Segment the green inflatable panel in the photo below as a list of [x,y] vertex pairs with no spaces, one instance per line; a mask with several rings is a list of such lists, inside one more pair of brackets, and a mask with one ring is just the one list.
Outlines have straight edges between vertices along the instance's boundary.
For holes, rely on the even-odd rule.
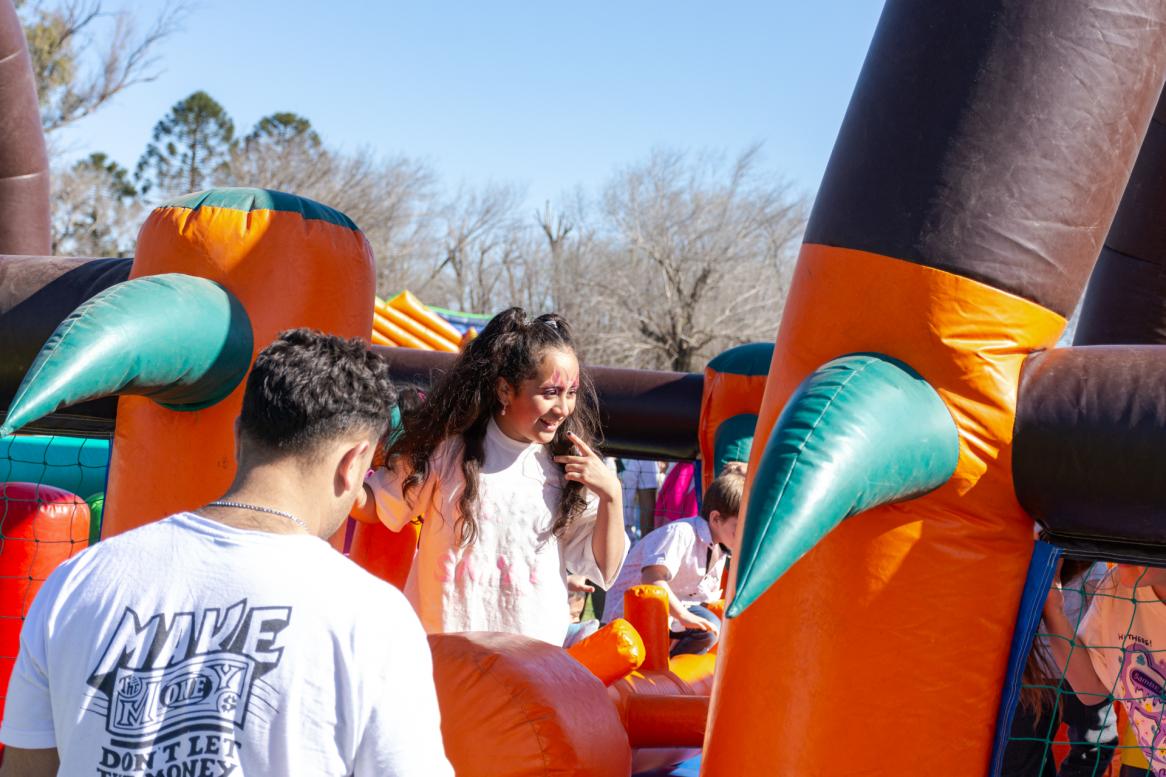
[[775,345],[772,341],[763,343],[749,343],[729,348],[711,359],[708,363],[708,368],[722,374],[750,376],[758,376],[767,375],[771,365]]
[[724,420],[717,429],[714,444],[714,472],[721,473],[728,462],[749,462],[756,426],[757,414],[740,414]]
[[142,395],[174,410],[197,410],[217,403],[232,392],[249,369],[253,343],[251,324],[241,304],[230,292],[210,280],[182,274],[164,274],[130,280],[107,289],[87,301],[58,326],[40,352],[14,397],[0,435],[6,435],[65,406],[114,394]]
[[98,492],[85,499],[89,507],[90,513],[89,546],[96,544],[100,539],[101,532],[104,501],[105,492]]
[[955,471],[959,453],[958,430],[943,400],[919,374],[902,362],[880,354],[853,354],[830,361],[809,376],[792,396],[775,425],[754,476],[737,561],[739,568],[735,595],[727,610],[728,617],[738,616],[797,561],[845,518],[873,507],[920,496],[944,484]]
[[19,435],[0,439],[0,482],[29,482],[54,486],[76,494],[94,493],[105,489],[110,452],[110,443],[107,439],[41,435]]

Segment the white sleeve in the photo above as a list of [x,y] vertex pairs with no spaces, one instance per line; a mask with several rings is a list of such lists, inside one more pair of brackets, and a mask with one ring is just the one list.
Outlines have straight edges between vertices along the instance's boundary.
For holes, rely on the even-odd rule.
[[582,514],[572,521],[560,537],[559,542],[564,564],[569,573],[581,575],[606,590],[615,582],[628,551],[627,535],[621,529],[620,534],[623,539],[623,547],[620,566],[610,580],[605,580],[595,558],[592,546],[592,538],[597,518],[599,499],[592,493],[587,491],[587,503]]
[[375,470],[366,477],[366,483],[370,486],[375,504],[377,516],[383,524],[393,531],[400,531],[405,524],[412,519],[411,511],[402,491],[402,477],[394,468],[382,467]]
[[641,555],[642,567],[655,566],[663,566],[668,570],[670,578],[676,576],[685,555],[690,552],[695,542],[695,534],[690,525],[682,521],[674,521],[650,533],[639,542],[643,547]]
[[[426,635],[411,608],[401,597],[399,605],[381,610],[386,628],[377,629],[377,635],[373,640],[381,649],[376,665],[378,669],[364,674],[366,680],[372,679],[367,692],[373,695],[366,727],[359,739],[355,761],[354,777],[453,777],[454,773],[445,754],[441,733],[440,714],[435,687],[431,653]],[[385,645],[392,645],[392,661],[382,653]]]
[[367,476],[366,482],[372,490],[377,515],[381,522],[392,531],[399,531],[417,516],[428,513],[440,480],[439,475],[431,463],[431,468],[426,479],[417,490],[413,499],[407,499],[403,492],[403,482],[406,476],[396,469],[387,467],[377,469]]
[[20,633],[19,652],[9,682],[5,699],[3,724],[0,728],[0,742],[12,747],[28,749],[54,748],[57,744],[53,722],[46,653],[47,615],[56,586],[50,580],[43,587],[31,606]]

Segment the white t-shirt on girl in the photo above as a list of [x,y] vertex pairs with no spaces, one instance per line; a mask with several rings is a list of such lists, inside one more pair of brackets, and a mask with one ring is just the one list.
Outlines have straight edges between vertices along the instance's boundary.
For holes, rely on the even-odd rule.
[[1079,629],[1079,640],[1089,646],[1089,658],[1100,680],[1125,708],[1141,749],[1151,765],[1150,773],[1166,772],[1166,727],[1163,718],[1166,706],[1166,606],[1150,587],[1131,588],[1115,585],[1113,574],[1099,586]]
[[419,515],[423,520],[418,549],[404,590],[427,632],[494,631],[524,634],[559,646],[564,642],[570,622],[566,573],[580,574],[606,588],[611,582],[603,579],[590,545],[599,502],[590,496],[586,510],[557,538],[551,531],[564,482],[562,471],[544,445],[511,440],[490,420],[484,440],[484,457],[479,475],[478,536],[468,547],[458,547],[455,530],[464,479],[461,468],[461,440],[446,440],[435,451],[426,481],[420,486],[411,505],[402,498],[401,478],[394,470],[378,469],[368,478],[380,520],[394,532]]

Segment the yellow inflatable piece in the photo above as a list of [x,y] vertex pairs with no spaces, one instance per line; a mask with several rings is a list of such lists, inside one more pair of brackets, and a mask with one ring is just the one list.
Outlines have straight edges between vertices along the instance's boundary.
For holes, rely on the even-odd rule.
[[371,338],[374,344],[457,353],[462,335],[446,321],[434,313],[409,292],[405,291],[386,302],[378,297],[374,297],[373,325]]
[[448,339],[441,333],[431,328],[425,323],[412,317],[403,311],[383,303],[377,303],[374,309],[377,316],[411,335],[424,343],[432,350],[448,352],[456,352],[458,347],[456,342]]
[[405,314],[410,318],[423,324],[429,329],[439,334],[447,340],[455,344],[460,341],[461,335],[449,322],[434,313],[419,300],[410,291],[404,291],[387,301],[387,307],[395,309]]
[[433,350],[435,349],[379,313],[374,311],[373,318],[373,331],[379,333],[397,346],[426,350]]

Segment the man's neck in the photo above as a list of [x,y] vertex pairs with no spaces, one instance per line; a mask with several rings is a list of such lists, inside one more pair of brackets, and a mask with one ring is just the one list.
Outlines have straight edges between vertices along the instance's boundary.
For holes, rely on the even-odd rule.
[[[305,483],[300,472],[293,467],[276,465],[263,465],[240,473],[225,494],[216,501],[233,503],[237,506],[207,506],[202,512],[215,520],[240,528],[277,533],[304,533],[319,535],[320,507],[309,495],[311,484]],[[303,522],[303,527],[288,515]]]

